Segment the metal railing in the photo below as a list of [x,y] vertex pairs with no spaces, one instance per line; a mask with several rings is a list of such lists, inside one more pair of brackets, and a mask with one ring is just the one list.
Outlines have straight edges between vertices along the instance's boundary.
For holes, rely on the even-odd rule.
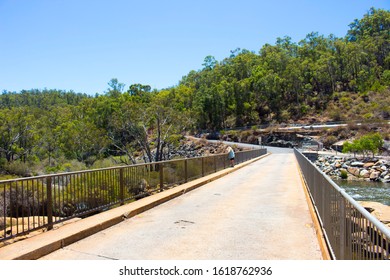
[[295,154],[308,188],[315,209],[319,218],[331,255],[333,259],[352,260],[390,260],[390,230],[382,223],[373,216],[321,171],[299,151],[294,149]]
[[[219,154],[210,156],[200,157],[118,167],[66,173],[0,181],[0,242],[41,228],[52,229],[54,224],[77,217],[85,217],[111,208],[164,190],[186,182],[221,170],[230,166],[226,154]],[[236,152],[235,163],[241,163],[250,159],[266,154],[266,149],[254,149],[246,151]]]

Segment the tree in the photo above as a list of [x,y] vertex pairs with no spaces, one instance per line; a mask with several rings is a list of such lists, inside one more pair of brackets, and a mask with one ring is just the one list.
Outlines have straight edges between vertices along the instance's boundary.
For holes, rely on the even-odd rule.
[[91,165],[101,156],[102,156],[109,143],[104,131],[98,128],[91,122],[86,119],[75,119],[64,123],[60,126],[63,133],[61,136],[61,149],[68,159],[76,159],[81,162]]
[[376,78],[382,74],[383,70],[390,69],[390,62],[389,58],[390,52],[390,12],[382,9],[371,8],[360,20],[356,19],[349,25],[350,29],[347,34],[346,39],[350,42],[358,43],[367,53],[369,55],[370,67],[372,74],[367,78],[368,82],[367,81],[364,89],[367,89],[374,84]]
[[117,78],[112,78],[108,83],[109,87],[106,92],[109,96],[117,97],[121,95],[125,86],[125,84],[119,82]]
[[371,133],[362,136],[359,138],[352,141],[354,142],[348,142],[344,143],[343,148],[343,153],[353,152],[355,155],[360,152],[364,155],[362,156],[364,157],[366,153],[371,152],[373,157],[374,157],[375,153],[378,153],[379,149],[383,146],[384,142],[383,138],[382,137],[379,133]]
[[111,145],[110,149],[112,154],[121,156],[120,159],[121,163],[127,164],[135,164],[136,160],[134,154],[136,150],[138,139],[143,137],[142,130],[138,122],[139,121],[138,117],[142,114],[144,108],[137,103],[130,99],[125,101],[121,104],[120,108],[113,113],[110,119],[110,123],[108,131],[107,131],[109,139],[111,140]]
[[359,140],[361,144],[363,151],[370,152],[372,153],[372,158],[376,154],[383,145],[384,144],[384,140],[383,139],[379,133],[371,133],[361,137]]
[[9,162],[16,160],[21,160],[25,162],[32,151],[36,144],[36,132],[33,113],[26,107],[22,107],[18,108],[14,108],[2,110],[0,112],[0,155],[2,154],[6,159]]
[[210,70],[214,69],[218,62],[216,60],[214,56],[213,56],[210,55],[205,57],[204,62],[202,65],[203,65],[205,70]]
[[41,160],[48,158],[48,163],[51,167],[53,158],[59,158],[61,155],[61,147],[62,143],[61,141],[63,133],[62,126],[64,122],[68,122],[72,119],[70,107],[59,107],[48,112],[40,117],[38,121],[38,126],[37,131],[40,136],[38,140],[38,144],[36,148],[36,153]]

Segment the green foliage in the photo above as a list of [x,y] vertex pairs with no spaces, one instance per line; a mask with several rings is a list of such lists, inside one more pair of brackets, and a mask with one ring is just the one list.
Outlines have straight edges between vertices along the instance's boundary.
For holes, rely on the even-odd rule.
[[382,137],[379,133],[370,133],[352,141],[352,142],[353,143],[349,142],[344,143],[343,148],[343,153],[350,153],[348,152],[357,153],[362,153],[363,155],[367,154],[371,152],[373,157],[379,150],[383,145],[384,141]]
[[343,179],[347,179],[348,177],[348,172],[345,170],[341,170],[340,173],[340,177]]
[[3,168],[7,173],[17,175],[22,177],[31,176],[31,171],[30,167],[26,163],[19,161],[13,161],[6,164],[5,164]]

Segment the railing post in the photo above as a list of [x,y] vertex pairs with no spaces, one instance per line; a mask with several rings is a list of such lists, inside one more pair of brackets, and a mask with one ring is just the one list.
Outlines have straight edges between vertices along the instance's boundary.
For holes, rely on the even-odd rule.
[[160,188],[160,192],[162,192],[164,188],[163,185],[164,181],[163,183],[164,179],[163,181],[163,165],[160,161],[160,163],[158,163],[159,167],[159,172]]
[[53,228],[53,206],[52,187],[52,177],[47,177],[46,180],[47,201],[47,210],[48,226],[48,230],[52,230]]
[[124,205],[124,183],[123,168],[120,168],[119,171],[119,183],[120,191],[119,189],[120,201],[120,205]]
[[204,157],[201,158],[202,168],[202,177],[206,176],[203,174],[205,173],[204,166]]
[[185,175],[184,173],[185,177],[185,182],[188,182],[188,159],[185,159],[184,162],[184,169]]
[[346,219],[345,202],[344,198],[341,196],[339,196],[340,208],[340,213],[339,211],[340,217],[339,215],[340,226],[339,231],[340,229],[340,255],[339,259],[344,260],[346,259],[345,255],[346,243]]

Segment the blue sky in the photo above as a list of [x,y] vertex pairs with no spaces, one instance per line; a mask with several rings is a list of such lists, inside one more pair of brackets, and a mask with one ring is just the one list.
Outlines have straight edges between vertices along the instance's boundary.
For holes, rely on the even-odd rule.
[[239,48],[257,52],[265,43],[274,44],[278,37],[290,36],[294,42],[298,42],[311,32],[317,32],[321,35],[335,34],[338,38],[345,36],[351,22],[356,18],[360,19],[372,7],[390,10],[390,0],[329,0],[325,1],[303,0],[288,1],[284,0],[265,1],[261,0],[219,1],[208,0],[184,1],[167,0],[163,1],[151,0],[136,1],[128,0],[0,0],[0,90],[14,91],[18,92],[23,89],[52,89],[71,90],[88,94],[103,93],[107,89],[110,79],[115,78],[126,85],[125,90],[133,83],[149,84],[153,88],[160,89],[176,85],[180,79],[190,71],[201,69],[204,58],[211,54],[219,61],[230,55],[230,51]]

